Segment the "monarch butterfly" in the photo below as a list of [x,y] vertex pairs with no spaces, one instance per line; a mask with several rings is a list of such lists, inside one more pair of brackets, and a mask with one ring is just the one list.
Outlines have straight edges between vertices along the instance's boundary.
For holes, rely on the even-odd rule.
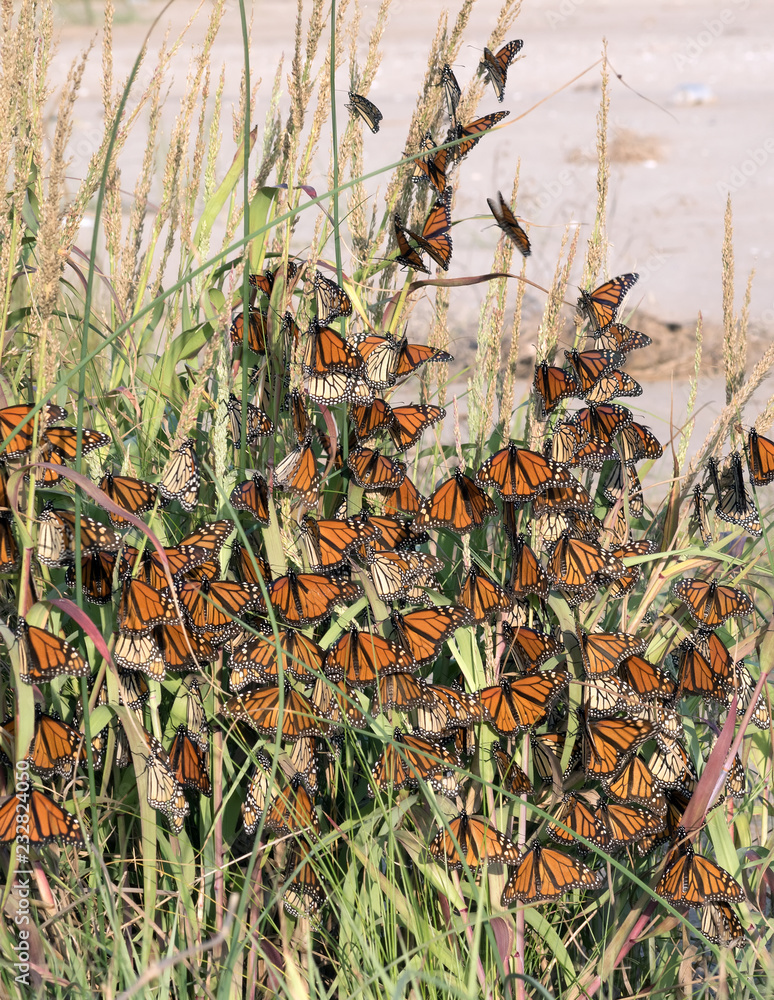
[[577,308],[590,320],[595,331],[601,331],[616,321],[618,308],[628,292],[638,280],[639,275],[635,273],[628,273],[607,281],[591,292],[581,290]]
[[587,776],[593,775],[599,778],[614,778],[635,751],[653,735],[653,729],[650,723],[637,719],[628,720],[612,719],[588,720],[582,708],[578,713],[580,723],[582,764]]
[[[116,476],[107,471],[99,483],[99,487],[116,505],[133,514],[139,515],[152,509],[156,502],[158,494],[157,486],[132,477]],[[127,519],[109,512],[110,521],[116,526],[124,527],[130,523]]]
[[321,677],[316,682],[309,697],[318,715],[328,721],[334,730],[338,730],[342,728],[345,722],[356,729],[364,729],[366,725],[366,717],[362,710],[355,691],[348,686],[345,680],[332,681],[325,677]]
[[503,232],[515,245],[524,258],[531,255],[531,245],[527,234],[520,224],[500,191],[498,190],[499,206],[491,199],[487,198],[487,203],[498,225]]
[[273,270],[267,268],[263,275],[255,274],[250,274],[249,279],[250,285],[257,288],[267,296],[271,296],[278,276],[284,281],[288,289],[292,288],[303,272],[306,262],[289,260]]
[[211,581],[207,576],[200,581],[194,580],[185,582],[179,587],[178,595],[191,631],[195,634],[203,636],[224,638],[236,630],[237,624],[234,619],[240,618],[250,610],[264,608],[262,593],[260,587],[254,584],[225,581]]
[[378,683],[378,678],[383,675],[413,672],[417,666],[410,654],[396,643],[385,639],[375,633],[359,630],[354,626],[329,647],[326,654],[324,669],[327,677],[335,681],[346,680],[348,686],[356,689],[372,686]]
[[423,431],[442,420],[446,412],[443,407],[431,405],[422,405],[411,404],[391,408],[391,420],[388,430],[394,445],[398,451],[403,451],[413,446],[419,439]]
[[365,405],[371,402],[374,397],[374,392],[359,372],[349,375],[336,371],[325,371],[321,373],[309,373],[306,385],[306,390],[310,399],[327,406],[337,402],[347,401]]
[[210,640],[190,632],[180,623],[176,621],[165,621],[153,629],[153,636],[161,651],[167,669],[177,671],[209,662],[216,657],[214,648]]
[[[283,688],[275,687],[262,688],[244,695],[235,695],[226,702],[223,708],[224,713],[248,724],[261,735],[275,739],[279,726],[283,740],[294,742],[303,737],[323,734],[323,730],[312,703],[303,695],[294,689],[286,682]],[[283,704],[280,711],[280,697],[281,693]]]
[[514,628],[503,622],[503,630],[504,650],[501,660],[501,665],[505,666],[512,657],[515,662],[519,673],[534,673],[547,660],[558,653],[562,648],[554,636],[523,625]]
[[360,373],[364,366],[362,356],[333,329],[324,325],[318,325],[313,322],[310,326],[304,356],[303,366],[304,374],[308,376],[323,376],[332,372],[338,372],[349,376]]
[[241,806],[244,827],[247,834],[251,834],[256,828],[265,809],[269,788],[270,775],[273,767],[272,760],[264,750],[260,748],[254,751],[257,763],[249,784],[245,799]]
[[630,685],[618,677],[608,677],[596,678],[584,684],[583,697],[583,705],[588,719],[604,718],[619,713],[639,715],[645,707],[639,696]]
[[314,642],[300,632],[295,632],[290,629],[278,629],[276,640],[274,635],[259,635],[251,636],[233,651],[229,660],[231,671],[229,685],[232,691],[240,691],[252,684],[276,684],[281,669],[302,684],[313,684],[322,673],[324,656],[323,650]]
[[684,746],[677,741],[667,749],[660,745],[652,752],[648,760],[648,766],[653,774],[654,780],[661,789],[678,791],[690,796],[698,779],[695,768]]
[[40,628],[29,625],[24,618],[19,617],[15,634],[18,644],[20,677],[25,683],[35,684],[50,681],[59,676],[86,677],[90,672],[89,664],[74,647],[64,640]]
[[520,38],[509,42],[494,54],[488,48],[484,47],[484,57],[480,65],[487,75],[493,86],[499,102],[503,102],[508,69],[523,47],[523,42]]
[[719,519],[743,527],[750,535],[761,536],[761,526],[758,512],[752,499],[745,488],[743,477],[741,456],[736,452],[731,455],[727,466],[718,478],[715,461],[710,459],[708,466],[717,497],[715,512]]
[[594,841],[608,850],[620,849],[625,846],[638,843],[647,837],[651,837],[659,833],[665,827],[664,819],[649,812],[636,809],[629,805],[609,803],[602,799],[595,811],[595,816],[598,820],[601,828],[601,835]]
[[512,541],[512,558],[510,584],[513,593],[517,595],[535,594],[539,596],[547,597],[549,588],[548,578],[534,551],[527,543],[526,538],[523,534],[519,532]]
[[511,606],[512,599],[503,587],[498,584],[482,570],[472,563],[461,589],[458,599],[460,605],[469,609],[472,621],[479,623],[485,622],[490,616]]
[[738,917],[727,903],[720,901],[712,903],[708,903],[701,908],[701,931],[710,942],[721,947],[740,947],[743,943],[746,936],[745,930]]
[[515,757],[505,752],[498,741],[491,745],[491,757],[495,760],[501,780],[501,786],[506,793],[517,796],[524,796],[534,792],[534,788],[527,775],[518,764]]
[[[35,418],[29,420],[23,427],[19,428],[19,424],[27,417],[34,408],[34,404],[18,404],[0,409],[0,442],[5,442],[0,448],[0,455],[6,460],[20,457],[32,449]],[[67,410],[60,406],[48,403],[39,412],[38,420],[40,427],[44,428],[67,417]]]
[[412,655],[419,667],[437,656],[443,643],[452,636],[456,629],[470,622],[468,609],[452,605],[411,612],[404,614],[394,611],[390,615],[390,621],[395,632],[397,641]]
[[440,570],[442,564],[434,557],[422,553],[412,552],[403,553],[384,551],[377,552],[366,545],[368,570],[377,592],[382,600],[389,602],[406,596],[412,586],[433,586],[432,575]]
[[[76,527],[74,514],[69,511],[55,509],[49,500],[44,506],[39,517],[40,526],[36,551],[39,561],[45,565],[55,567],[71,561],[75,550],[75,539]],[[119,535],[103,524],[90,517],[80,517],[80,551],[82,557],[103,551],[114,552],[121,546],[121,539]]]
[[411,268],[426,274],[430,275],[430,270],[426,267],[422,257],[416,249],[412,247],[406,235],[407,231],[402,222],[400,216],[396,213],[394,216],[394,222],[395,234],[398,245],[399,255],[395,258],[395,262],[406,268]]
[[458,125],[451,136],[446,138],[448,142],[454,139],[461,140],[452,148],[453,158],[457,161],[461,160],[469,153],[485,134],[511,113],[508,111],[500,111],[484,116],[464,125]]
[[586,439],[586,434],[581,428],[571,421],[564,421],[555,425],[553,436],[547,440],[544,450],[552,460],[561,464],[572,465],[577,465],[574,459],[575,454]]
[[317,327],[325,327],[333,320],[339,317],[347,317],[351,315],[353,310],[352,301],[343,288],[334,281],[326,277],[321,272],[316,271],[313,280],[317,312],[316,323]]
[[177,500],[182,508],[187,511],[191,511],[196,507],[200,483],[200,475],[192,438],[187,438],[180,447],[174,450],[163,472],[158,487],[161,497],[167,501]]
[[677,686],[670,676],[638,654],[633,654],[625,657],[619,664],[619,676],[645,701],[656,699],[671,700],[677,692]]
[[483,817],[469,815],[464,811],[448,823],[448,829],[441,827],[428,848],[431,857],[436,861],[447,866],[449,870],[460,871],[466,867],[473,871],[492,863],[515,863],[520,855],[518,847],[508,838],[497,830]]
[[236,510],[245,510],[250,512],[258,523],[268,527],[270,521],[268,487],[266,481],[260,473],[255,472],[251,479],[238,483],[233,489],[229,499],[231,506]]
[[314,923],[317,914],[326,901],[326,894],[318,876],[308,859],[301,853],[300,861],[295,853],[291,852],[286,869],[286,874],[298,869],[297,873],[286,886],[282,894],[282,902],[287,913],[294,917],[304,917]]
[[0,573],[7,573],[13,571],[16,567],[18,563],[20,553],[12,529],[12,517],[10,514],[0,513]]
[[[274,424],[265,412],[252,404],[248,403],[246,407],[247,419],[246,444],[254,444],[260,436],[270,435],[274,429]],[[235,447],[240,447],[242,421],[241,400],[230,392],[227,409],[230,419],[232,442]]]
[[662,446],[648,428],[635,422],[631,422],[621,428],[619,434],[619,448],[622,462],[628,465],[644,459],[654,460],[663,454]]
[[363,96],[350,91],[348,95],[351,103],[344,106],[355,116],[360,116],[374,134],[378,133],[383,114],[372,102]]
[[318,574],[300,574],[290,571],[287,575],[280,577],[271,583],[268,588],[269,600],[278,618],[289,625],[302,626],[313,624],[320,621],[328,615],[335,604],[344,603],[355,598],[362,593],[357,585],[344,581],[334,581]]
[[491,517],[499,513],[496,504],[468,477],[458,467],[451,478],[437,488],[422,507],[415,520],[416,525],[424,527],[443,527],[462,535],[480,527]]
[[420,707],[429,708],[433,705],[434,697],[431,684],[421,679],[416,679],[409,673],[391,673],[379,677],[378,684],[375,688],[371,709],[373,715],[388,712],[394,708],[402,712],[408,712]]
[[29,844],[37,846],[59,841],[68,844],[82,844],[84,839],[78,820],[63,809],[49,797],[35,788],[22,796],[18,793],[10,796],[0,803],[0,844],[10,844],[20,836]]
[[644,652],[647,642],[643,639],[625,632],[603,633],[588,633],[581,628],[578,633],[578,639],[583,659],[584,668],[587,674],[593,677],[608,676],[614,674],[625,659]]
[[596,383],[583,394],[583,398],[590,404],[603,404],[614,398],[635,397],[642,394],[642,386],[626,373],[616,368],[602,375]]
[[[27,757],[31,770],[45,779],[51,779],[57,776],[71,779],[78,759],[85,759],[82,736],[78,731],[61,720],[57,714],[49,715],[43,713],[39,704],[35,705],[35,726],[33,739]],[[15,719],[3,721],[2,728],[12,737],[15,733]]]
[[365,366],[364,375],[367,382],[374,390],[389,388],[395,383],[395,366],[397,362],[397,345],[392,337],[384,337],[373,334],[364,334],[351,341],[363,360]]
[[[261,310],[256,307],[250,307],[248,311],[248,330],[247,345],[250,350],[257,354],[266,354],[268,338],[268,326],[269,320],[268,311]],[[238,347],[243,345],[244,339],[244,311],[234,318],[229,331],[231,343]],[[251,279],[262,277],[251,275]]]
[[640,332],[633,330],[619,323],[612,323],[599,330],[592,330],[591,333],[595,340],[596,346],[602,349],[619,351],[625,353],[650,346],[652,342],[651,338]]
[[177,613],[169,597],[163,592],[157,592],[154,588],[139,580],[129,579],[123,584],[118,609],[118,630],[136,636],[147,635],[153,627],[162,623],[176,621]]
[[382,455],[380,451],[359,447],[349,453],[347,463],[356,484],[366,491],[389,489],[396,489],[402,482],[406,473],[406,463]]
[[[418,491],[414,482],[406,475],[399,487],[395,490],[383,493],[385,500],[383,509],[385,514],[394,516],[400,513],[417,514],[422,510],[427,501]],[[416,525],[416,518],[414,524]]]
[[610,403],[596,405],[591,405],[576,412],[571,420],[581,433],[583,440],[601,444],[609,444],[615,436],[632,421],[631,411],[621,405]]
[[681,695],[698,695],[727,703],[727,692],[725,686],[733,675],[733,661],[729,652],[718,636],[712,631],[707,632],[700,630],[689,639],[682,642],[678,647],[676,656],[678,669],[678,687]]
[[290,452],[276,467],[274,473],[274,484],[277,489],[293,493],[309,504],[316,503],[321,477],[317,469],[317,461],[309,438],[303,444]]
[[[231,561],[238,579],[242,582],[260,586],[261,579],[266,583],[271,582],[272,578],[271,568],[265,558],[251,545],[243,545],[238,541],[234,541],[232,548]],[[201,567],[202,572],[206,569],[207,564]]]
[[602,377],[619,366],[625,364],[625,354],[613,351],[606,351],[597,349],[581,352],[574,349],[564,353],[574,372],[582,395],[586,395]]
[[455,120],[457,108],[461,97],[461,89],[458,83],[454,72],[449,64],[444,64],[441,74],[441,85],[444,91],[444,95],[450,120]]
[[571,858],[555,848],[541,846],[539,842],[534,841],[529,850],[521,856],[516,867],[510,876],[502,892],[501,902],[504,907],[516,901],[527,903],[556,899],[568,891],[578,888],[595,888],[600,885],[604,877],[603,871],[593,871],[581,862]]
[[549,511],[568,511],[575,514],[592,515],[594,508],[594,501],[585,487],[578,480],[571,478],[569,485],[555,486],[549,486],[531,501],[534,516],[538,517]]
[[[75,428],[67,427],[49,427],[41,433],[41,445],[56,454],[61,461],[74,461],[77,455],[77,432]],[[82,429],[82,455],[85,455],[98,448],[105,447],[111,443],[108,434],[88,429]]]
[[748,467],[751,482],[756,486],[764,486],[774,481],[774,441],[758,435],[753,427],[749,432],[748,439]]
[[483,718],[483,711],[479,695],[475,693],[469,693],[456,686],[451,687],[433,684],[431,688],[432,704],[418,706],[416,710],[417,723],[414,732],[432,740],[444,740],[452,737],[461,729],[466,729]]
[[556,700],[569,681],[565,668],[527,675],[511,681],[504,678],[496,685],[482,689],[480,695],[484,716],[501,736],[514,737],[521,732],[538,724],[547,717]]
[[192,790],[210,797],[212,793],[211,783],[207,769],[207,754],[202,749],[198,741],[189,731],[185,725],[179,725],[169,751],[170,767],[178,783],[184,788]]
[[378,533],[373,526],[349,519],[316,520],[307,514],[299,524],[303,549],[310,569],[317,573],[325,573],[338,569],[348,561],[350,551],[358,544]]
[[417,243],[420,249],[426,253],[444,270],[448,270],[452,254],[453,245],[451,236],[449,232],[452,224],[451,215],[451,189],[447,189],[443,198],[434,203],[425,221],[421,236],[408,228],[403,228],[403,232]]
[[178,547],[162,549],[163,555],[153,548],[145,548],[141,555],[138,549],[129,545],[124,545],[119,566],[119,577],[125,579],[136,572],[136,578],[149,585],[152,589],[160,591],[169,588],[168,565],[174,582],[179,580],[184,574],[206,562],[210,555],[203,548],[185,549]]
[[304,833],[313,840],[320,835],[320,828],[313,802],[299,775],[294,775],[289,785],[275,794],[266,809],[265,822],[266,829],[280,836],[298,835]]
[[404,336],[395,346],[396,357],[394,371],[396,381],[401,380],[418,369],[422,365],[426,363],[449,362],[453,360],[453,356],[446,351],[426,345],[412,343]]
[[694,486],[693,495],[693,507],[691,521],[698,527],[702,543],[705,548],[712,544],[713,538],[709,517],[708,506],[701,486],[698,484]]
[[553,546],[546,570],[549,579],[558,587],[576,592],[583,590],[596,582],[596,577],[601,576],[608,580],[615,580],[625,574],[625,568],[622,562],[608,551],[595,542],[587,542],[581,539],[573,538],[565,531]]
[[[450,147],[436,149],[436,143],[429,129],[424,135],[420,143],[420,147],[428,152],[428,156],[414,158],[414,171],[412,177],[413,183],[429,182],[440,197],[444,196],[447,186],[446,170],[450,160],[454,160],[454,149]],[[450,135],[444,139],[443,145],[450,141]],[[399,224],[396,216],[396,226]]]
[[559,403],[564,399],[573,397],[579,394],[580,388],[577,379],[573,373],[557,367],[550,366],[546,360],[535,366],[533,386],[541,402],[541,418],[545,419],[551,414]]
[[[658,883],[655,891],[661,896],[674,904],[685,904],[700,907],[707,903],[722,902],[730,903],[744,899],[742,889],[732,876],[709,859],[695,853],[689,843],[683,842],[668,855],[664,873]],[[682,840],[685,836],[684,828],[678,828],[678,837],[682,832]]]
[[161,650],[155,640],[150,635],[137,636],[126,633],[119,633],[116,639],[113,655],[115,662],[130,671],[139,671],[156,680],[162,680],[166,675],[166,667]]
[[146,798],[149,805],[166,815],[174,832],[178,833],[182,830],[185,818],[190,812],[190,807],[185,797],[182,786],[177,780],[172,768],[169,756],[157,739],[141,727],[141,733],[150,751],[146,759]]
[[649,767],[640,757],[633,756],[613,779],[602,777],[603,786],[607,795],[619,802],[640,804],[658,816],[663,816],[667,810],[667,802]]
[[[560,844],[567,846],[575,844],[577,840],[576,834],[602,846],[607,846],[604,828],[590,805],[586,802],[584,798],[574,793],[564,794],[553,821],[549,822],[546,832],[551,839]],[[565,825],[570,830],[564,830]]]
[[290,764],[298,778],[311,797],[318,792],[318,772],[316,758],[316,753],[319,741],[314,737],[300,738],[293,746],[289,754]]
[[552,461],[535,452],[519,447],[513,442],[509,442],[507,447],[497,452],[480,467],[475,477],[478,485],[483,486],[492,482],[503,499],[510,502],[524,502],[533,498],[549,486],[568,485],[572,480],[571,474]]
[[[365,504],[360,513],[351,518],[355,523],[374,528],[376,533],[367,539],[369,546],[375,551],[401,551],[411,548],[422,540],[422,536],[412,533],[410,522],[393,517],[373,515]],[[364,545],[356,553],[362,558],[368,558]]]
[[[381,791],[387,791],[391,787],[395,790],[420,787],[420,780],[427,782],[434,791],[452,798],[456,797],[460,787],[454,771],[460,766],[456,754],[443,748],[439,743],[429,741],[418,736],[404,733],[396,727],[393,737],[377,760],[372,770],[373,783]],[[375,795],[373,787],[369,787],[368,794],[371,799]]]
[[636,469],[632,466],[620,461],[614,464],[611,473],[603,487],[603,495],[608,502],[613,505],[626,495],[630,515],[634,518],[642,517],[644,510],[642,487]]
[[[733,664],[731,671],[731,675],[725,683],[729,699],[734,694],[738,695],[740,711],[746,711],[756,686],[749,671],[742,660]],[[751,720],[757,728],[765,730],[770,729],[770,714],[762,693],[758,697]]]
[[754,606],[750,598],[742,591],[735,588],[719,585],[716,581],[708,582],[693,578],[684,578],[675,582],[672,587],[672,593],[680,601],[686,605],[689,614],[693,621],[710,629],[716,628],[732,617],[744,617],[752,614]]

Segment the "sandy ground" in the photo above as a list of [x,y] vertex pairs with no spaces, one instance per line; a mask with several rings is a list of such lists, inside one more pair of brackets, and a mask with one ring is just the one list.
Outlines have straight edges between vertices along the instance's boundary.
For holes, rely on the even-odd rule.
[[[455,245],[451,277],[488,271],[499,231],[475,216],[487,213],[485,197],[509,191],[517,162],[522,162],[518,213],[531,222],[533,249],[526,274],[540,285],[549,285],[566,223],[580,224],[584,241],[596,202],[594,146],[599,92],[598,67],[518,121],[513,120],[595,62],[607,37],[611,63],[629,86],[613,80],[611,110],[612,163],[609,201],[610,273],[637,270],[642,277],[628,301],[636,310],[636,325],[654,337],[655,347],[631,355],[630,371],[655,385],[637,404],[645,418],[654,406],[663,415],[664,392],[672,380],[682,385],[692,372],[696,316],[702,311],[707,339],[704,421],[716,411],[724,392],[717,377],[722,317],[720,259],[725,202],[729,190],[733,199],[738,309],[749,270],[756,269],[751,306],[752,358],[770,341],[774,320],[774,114],[774,2],[760,0],[526,0],[511,36],[524,38],[523,56],[510,72],[504,108],[510,109],[512,125],[484,139],[456,176]],[[394,161],[404,147],[409,116],[421,86],[427,51],[442,4],[395,1],[383,46],[384,58],[370,96],[385,115],[379,135],[365,135],[367,170]],[[263,76],[257,119],[262,120],[277,59],[292,52],[295,6],[290,0],[260,0],[253,5],[258,29],[252,51],[254,71]],[[95,51],[77,112],[71,173],[77,176],[101,118],[99,53]],[[117,76],[127,72],[159,2],[118,3]],[[59,3],[60,39],[57,66],[64,68],[97,30],[82,23],[88,5],[99,23],[101,4]],[[482,46],[498,12],[497,0],[478,0],[455,72],[462,84],[476,71]],[[452,321],[453,349],[462,367],[473,357],[479,295],[474,289],[455,292]],[[238,6],[233,2],[215,49],[214,65],[239,66],[241,58]],[[169,129],[185,86],[185,62],[197,37],[193,34],[173,79],[166,112]],[[538,323],[545,299],[531,289],[525,298],[526,332]],[[128,148],[122,160],[124,188],[129,189],[143,150]],[[323,151],[305,180],[321,191],[326,187],[327,152]],[[163,20],[177,29],[195,5],[178,0]],[[239,75],[235,69],[227,78],[224,107],[238,102]],[[378,4],[364,3],[361,41],[373,23]],[[347,66],[338,72],[340,113],[346,100]],[[490,91],[480,105],[482,113],[500,108]],[[227,125],[222,165],[229,163],[233,149]],[[533,364],[527,337],[522,354],[525,366]]]

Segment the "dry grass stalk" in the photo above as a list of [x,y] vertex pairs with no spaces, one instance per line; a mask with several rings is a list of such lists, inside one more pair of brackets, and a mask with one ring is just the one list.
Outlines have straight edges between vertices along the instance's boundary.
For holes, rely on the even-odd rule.
[[597,117],[597,204],[595,216],[595,223],[589,238],[583,272],[583,287],[592,287],[596,284],[601,273],[606,272],[607,239],[606,230],[606,213],[609,179],[608,128],[610,96],[609,91],[609,77],[607,59],[607,47],[606,42],[603,47],[603,56],[601,76],[601,90],[600,105]]
[[[511,326],[509,350],[499,403],[499,421],[498,428],[500,433],[504,438],[510,436],[510,431],[514,409],[514,390],[518,357],[523,302],[527,284],[523,281],[519,281]],[[526,277],[526,258],[522,258],[521,278]]]
[[[746,344],[740,346],[734,311],[734,276],[733,217],[730,193],[726,205],[724,220],[724,235],[721,255],[722,275],[722,299],[724,336],[722,349],[726,384],[726,403],[730,402],[739,386],[740,370],[743,377],[746,360]],[[741,349],[742,353],[741,359],[736,352]]]
[[[436,291],[433,315],[433,321],[428,338],[428,344],[432,347],[447,351],[450,344],[450,337],[448,325],[448,317],[450,302],[450,289],[439,287]],[[436,379],[436,402],[443,406],[446,400],[449,375],[447,364],[426,365],[420,376],[422,402],[429,402],[432,396],[432,379]]]
[[690,381],[689,395],[686,410],[686,419],[681,436],[678,452],[678,467],[682,469],[696,420],[692,416],[698,394],[698,380],[701,368],[701,364],[703,341],[703,317],[699,312],[695,336],[696,345],[694,359],[694,374]]

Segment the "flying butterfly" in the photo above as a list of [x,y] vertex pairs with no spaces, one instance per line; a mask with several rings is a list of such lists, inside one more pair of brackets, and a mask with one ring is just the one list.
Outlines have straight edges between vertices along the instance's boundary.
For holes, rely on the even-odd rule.
[[373,134],[379,133],[380,123],[383,118],[382,112],[369,100],[363,96],[350,91],[349,96],[350,104],[345,105],[352,115],[361,117]]
[[492,84],[499,102],[503,102],[508,69],[523,47],[523,42],[520,38],[509,42],[495,53],[484,47],[484,57],[480,65],[487,75]]
[[[500,111],[479,118],[467,124],[457,126],[452,138],[460,140],[455,146],[451,147],[453,158],[458,161],[467,155],[487,132],[493,128],[503,119],[509,115],[510,111]],[[452,141],[448,136],[446,141]]]
[[644,639],[622,631],[610,633],[588,633],[581,628],[577,635],[586,674],[592,677],[603,677],[615,674],[621,664],[626,658],[641,654],[645,651],[646,643]]
[[531,255],[531,245],[527,234],[524,230],[500,191],[498,190],[499,206],[491,199],[487,198],[487,203],[499,227],[503,232],[515,245],[524,258]]
[[618,309],[626,295],[640,277],[637,273],[628,273],[607,281],[592,291],[581,290],[577,308],[591,321],[594,330],[601,331],[616,321]]

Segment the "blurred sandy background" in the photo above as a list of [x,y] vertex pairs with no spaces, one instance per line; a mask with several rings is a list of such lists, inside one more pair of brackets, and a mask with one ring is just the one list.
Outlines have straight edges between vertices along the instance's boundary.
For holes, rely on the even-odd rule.
[[[638,402],[641,411],[664,410],[663,393],[692,375],[696,317],[703,312],[709,354],[718,362],[721,324],[721,246],[726,193],[733,195],[737,304],[740,310],[748,271],[755,269],[750,321],[758,349],[771,341],[774,320],[774,2],[762,0],[526,0],[511,36],[524,39],[522,58],[510,70],[505,103],[513,119],[595,62],[607,37],[611,64],[629,86],[613,79],[611,93],[610,274],[636,270],[642,275],[627,304],[637,308],[635,325],[651,334],[657,347],[630,357],[635,375],[654,384]],[[454,229],[455,250],[450,276],[488,271],[499,231],[473,216],[487,213],[485,197],[509,191],[518,158],[522,159],[518,213],[532,223],[533,253],[526,272],[536,283],[549,285],[566,222],[580,222],[583,245],[596,201],[595,131],[599,94],[599,66],[517,123],[484,140],[454,176],[458,191],[455,219],[470,218]],[[367,170],[395,161],[404,148],[407,126],[424,73],[427,52],[442,4],[396,0],[383,44],[384,58],[370,96],[385,115],[379,135],[365,134]],[[288,0],[257,0],[254,9],[253,73],[262,77],[257,121],[262,122],[278,57],[291,55],[296,4]],[[74,0],[56,4],[60,44],[56,62],[62,73],[79,51],[99,34],[103,3]],[[126,74],[161,3],[116,1],[116,78]],[[100,55],[96,49],[78,106],[71,175],[78,176],[101,122]],[[497,0],[478,0],[455,71],[462,84],[476,71],[482,47],[499,11]],[[233,66],[224,95],[224,110],[237,103],[241,52],[238,5],[232,2],[215,48],[214,65]],[[453,350],[463,363],[474,347],[479,295],[474,289],[453,292]],[[167,101],[167,134],[185,86],[187,59],[206,22],[205,16],[183,47]],[[129,192],[143,149],[138,145],[122,154],[122,187]],[[196,6],[188,0],[178,0],[161,21],[177,31]],[[321,191],[326,189],[327,152],[324,148],[305,181]],[[538,324],[544,297],[530,290],[525,299],[526,316]],[[361,37],[364,41],[377,13],[378,3],[365,3]],[[346,115],[347,65],[339,71],[339,114]],[[234,153],[225,111],[223,166]],[[480,104],[481,113],[500,108],[490,90]],[[706,400],[723,396],[718,380],[709,378]],[[161,25],[152,35],[151,52],[162,42]],[[533,365],[526,339],[521,353],[525,364]]]

